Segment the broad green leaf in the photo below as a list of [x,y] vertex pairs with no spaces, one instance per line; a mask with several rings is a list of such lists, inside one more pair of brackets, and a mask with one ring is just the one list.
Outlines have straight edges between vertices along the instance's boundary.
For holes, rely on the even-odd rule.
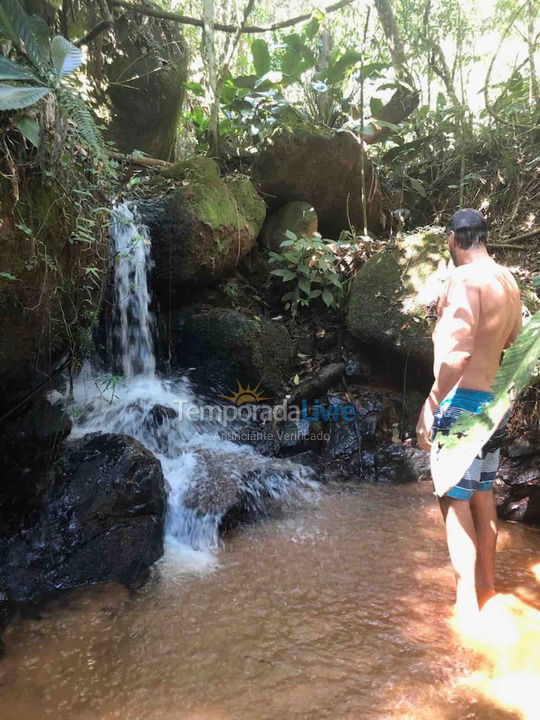
[[[187,81],[183,83],[185,88],[189,90],[198,96],[204,96],[204,88],[200,83],[192,81]],[[223,97],[223,91],[222,94]]]
[[349,48],[338,58],[330,64],[324,75],[324,79],[330,84],[335,84],[343,80],[350,69],[358,64],[362,58],[362,54],[355,50]]
[[36,147],[39,147],[40,141],[40,129],[38,120],[27,115],[24,115],[14,120],[14,124],[29,142]]
[[419,179],[413,178],[409,178],[409,182],[412,189],[423,197],[427,197],[423,184]]
[[376,117],[377,115],[381,111],[383,107],[383,103],[380,99],[376,97],[372,97],[370,100],[370,109],[372,116]]
[[309,280],[306,278],[301,277],[298,281],[298,285],[301,290],[307,295],[309,295],[311,289],[311,285]]
[[0,85],[0,111],[3,111],[26,108],[34,104],[51,92],[50,88],[42,86],[33,87],[31,86],[14,86]]
[[82,51],[62,36],[54,36],[51,42],[51,54],[54,66],[56,70],[57,77],[62,77],[72,72],[79,67],[83,59]]
[[254,39],[251,45],[251,48],[255,69],[258,76],[262,76],[269,72],[270,68],[270,55],[267,43],[262,39]]
[[255,88],[260,89],[264,87],[269,87],[282,81],[283,77],[282,73],[277,71],[269,71],[257,80],[255,84]]
[[285,232],[286,237],[291,240],[296,241],[297,239],[297,235],[292,231],[287,229]]
[[37,81],[37,78],[26,68],[2,55],[0,55],[0,80],[30,80]]
[[43,69],[44,64],[39,40],[35,33],[35,27],[30,17],[23,9],[17,0],[1,0],[0,5],[0,32],[3,36],[12,40],[20,47],[24,50],[27,56],[36,67]]
[[333,305],[334,299],[332,292],[327,288],[325,288],[322,293],[322,297],[323,301],[327,307],[329,307]]
[[431,470],[437,494],[442,497],[451,487],[456,485],[482,447],[491,436],[516,397],[531,383],[540,358],[540,310],[534,314],[523,328],[515,342],[504,354],[503,361],[496,376],[493,386],[494,399],[484,409],[482,413],[472,417],[461,417],[452,427],[447,435],[437,434],[431,449]]

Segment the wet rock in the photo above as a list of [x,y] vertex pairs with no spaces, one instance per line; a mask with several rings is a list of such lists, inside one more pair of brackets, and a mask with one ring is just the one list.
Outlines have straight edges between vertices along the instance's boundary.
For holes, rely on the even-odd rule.
[[[348,229],[351,224],[358,230],[362,227],[362,201],[361,164],[362,146],[351,132],[329,132],[300,121],[296,126],[273,137],[271,143],[258,154],[252,169],[253,177],[268,201],[271,208],[277,208],[293,201],[302,201],[312,204],[318,217],[320,231],[325,236],[337,239],[342,231]],[[368,227],[376,233],[380,228],[381,195],[373,166],[365,154],[364,158],[368,204]]]
[[168,307],[194,290],[216,284],[235,269],[254,244],[265,217],[265,206],[247,177],[220,178],[217,164],[210,158],[199,157],[174,166],[170,171],[183,178],[177,188],[158,198],[139,202],[139,210],[144,223],[148,226],[152,240],[152,257],[155,263],[152,285],[163,307]]
[[346,421],[342,419],[328,423],[327,430],[329,437],[324,449],[325,459],[343,459],[359,452],[362,438],[373,438],[376,434],[383,407],[383,399],[381,395],[372,394],[363,396],[355,402],[356,408],[356,421]]
[[265,247],[275,252],[282,252],[281,243],[288,239],[286,232],[290,231],[298,237],[312,237],[318,227],[317,215],[311,204],[307,202],[297,201],[286,204],[267,218],[260,235],[260,239]]
[[285,381],[289,378],[293,368],[294,349],[286,327],[279,322],[246,315],[238,311],[221,308],[208,309],[193,307],[178,315],[173,330],[175,341],[173,363],[180,368],[192,368],[192,378],[206,385],[223,388],[224,393],[230,395],[238,390],[238,382],[245,388],[250,385],[253,390],[260,382],[259,392],[266,397],[279,394]]
[[244,521],[250,521],[269,514],[295,498],[298,492],[312,482],[313,476],[309,469],[286,460],[266,458],[250,453],[216,453],[204,448],[197,449],[198,464],[195,482],[182,499],[183,505],[201,516],[216,515],[220,517],[220,529],[225,530],[233,527]]
[[430,371],[433,358],[432,338],[433,317],[428,316],[428,309],[440,296],[449,272],[449,256],[442,227],[406,235],[397,245],[373,256],[360,269],[353,279],[347,312],[347,325],[352,335],[361,342],[395,351],[412,365],[417,365]]
[[91,583],[114,579],[130,584],[137,583],[163,552],[163,531],[166,502],[164,481],[159,461],[134,438],[116,434],[95,434],[65,443],[61,455],[49,472],[47,486],[19,520],[18,531],[0,536],[0,587],[9,592],[16,602],[27,602],[37,600],[57,591]]
[[536,453],[535,455],[519,455],[511,457],[503,458],[494,487],[495,500],[499,517],[507,520],[520,521],[540,527],[540,454]]
[[377,453],[376,482],[399,483],[415,482],[419,480],[427,480],[430,476],[430,458],[429,453],[419,449],[400,444],[391,444]]

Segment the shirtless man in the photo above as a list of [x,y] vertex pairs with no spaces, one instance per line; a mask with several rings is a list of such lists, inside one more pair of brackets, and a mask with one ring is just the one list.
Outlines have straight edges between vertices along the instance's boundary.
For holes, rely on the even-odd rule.
[[[519,289],[511,273],[489,256],[486,246],[488,232],[486,222],[480,213],[472,209],[462,209],[452,216],[447,227],[449,249],[455,266],[438,305],[438,319],[433,333],[435,381],[421,411],[416,429],[419,446],[428,451],[435,433],[447,429],[462,413],[479,413],[483,405],[492,399],[491,389],[504,349],[513,343],[521,327],[521,305]],[[497,531],[492,485],[498,467],[499,453],[497,449],[479,454],[461,480],[439,500],[445,524],[450,557],[456,576],[456,610],[459,617],[471,618],[495,592],[494,567]]]

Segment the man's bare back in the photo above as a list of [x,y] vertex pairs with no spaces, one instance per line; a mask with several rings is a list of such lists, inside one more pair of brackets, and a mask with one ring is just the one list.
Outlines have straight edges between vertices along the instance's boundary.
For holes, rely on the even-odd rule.
[[488,257],[464,264],[454,269],[438,305],[438,321],[433,333],[434,351],[434,376],[438,377],[449,353],[468,355],[458,387],[489,391],[500,364],[502,351],[513,343],[521,327],[521,303],[519,289],[515,280],[509,270]]

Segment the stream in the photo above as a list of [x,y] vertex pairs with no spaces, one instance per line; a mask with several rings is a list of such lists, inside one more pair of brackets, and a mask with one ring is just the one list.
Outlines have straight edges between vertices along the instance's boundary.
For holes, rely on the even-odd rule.
[[484,612],[488,636],[470,648],[448,623],[454,588],[439,513],[428,483],[400,486],[327,487],[318,500],[285,515],[231,533],[218,551],[189,551],[185,546],[170,545],[147,585],[132,593],[112,583],[75,591],[47,605],[40,620],[19,619],[5,632],[6,654],[0,668],[1,720],[34,720],[45,717],[72,720],[255,720],[344,718],[477,719],[538,718],[538,678],[540,671],[540,535],[523,526],[502,524],[497,567],[501,593]]
[[[539,718],[538,681],[540,674],[540,533],[524,526],[501,524],[498,561],[499,594],[485,606],[475,638],[460,635],[451,618],[454,587],[441,520],[430,482],[401,485],[327,485],[316,483],[306,467],[261,456],[256,449],[218,439],[212,422],[197,423],[170,414],[180,401],[193,408],[198,402],[186,379],[156,376],[147,274],[151,264],[150,242],[128,206],[119,206],[111,231],[117,253],[115,338],[120,350],[124,381],[101,384],[89,363],[75,382],[71,399],[76,410],[73,438],[92,432],[122,432],[136,437],[160,459],[168,489],[166,550],[143,587],[132,591],[112,582],[71,591],[47,602],[37,615],[15,618],[4,635],[6,651],[0,667],[0,720],[113,720],[309,720],[382,719],[437,720]],[[280,510],[252,525],[241,525],[220,539],[220,513],[195,511],[182,502],[194,482],[201,482],[197,455],[203,450],[232,468],[267,469],[250,490],[253,506],[269,496]]]

